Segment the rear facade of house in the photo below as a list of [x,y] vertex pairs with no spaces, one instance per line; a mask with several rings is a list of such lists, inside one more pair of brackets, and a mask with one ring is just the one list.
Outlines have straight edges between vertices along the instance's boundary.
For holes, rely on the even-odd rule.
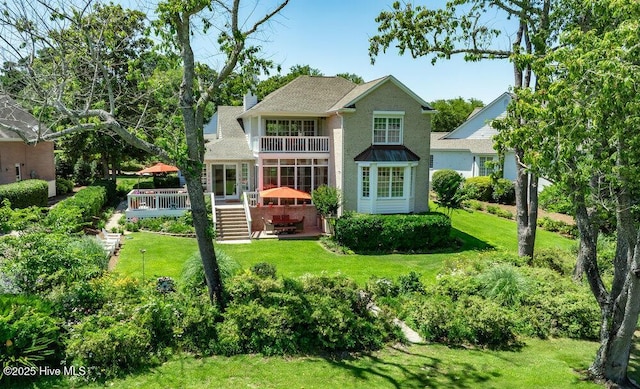
[[432,108],[391,75],[360,85],[339,77],[301,76],[258,102],[253,96],[246,96],[243,107],[219,107],[212,123],[215,133],[206,135],[207,144],[203,182],[206,191],[214,193],[217,202],[239,200],[242,194],[248,195],[253,206],[265,206],[279,200],[259,198],[259,191],[275,187],[287,186],[309,193],[323,184],[339,188],[343,197],[343,211],[355,211],[367,213],[403,213],[428,211],[429,148]]

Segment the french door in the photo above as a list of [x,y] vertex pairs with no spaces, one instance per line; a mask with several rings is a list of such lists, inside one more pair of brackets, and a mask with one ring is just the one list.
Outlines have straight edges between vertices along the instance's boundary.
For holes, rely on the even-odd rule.
[[211,164],[213,177],[212,184],[212,190],[216,197],[227,199],[239,199],[237,172],[237,164]]

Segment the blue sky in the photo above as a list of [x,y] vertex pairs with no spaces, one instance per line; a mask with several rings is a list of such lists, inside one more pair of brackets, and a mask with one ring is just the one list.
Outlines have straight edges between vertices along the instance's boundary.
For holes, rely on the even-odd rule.
[[[334,75],[338,73],[356,73],[367,81],[392,74],[426,101],[459,97],[476,98],[488,103],[506,91],[513,83],[512,65],[506,60],[487,60],[473,63],[465,62],[461,56],[446,60],[439,60],[434,67],[427,57],[415,59],[408,55],[400,56],[394,48],[378,56],[375,65],[371,65],[368,54],[369,38],[377,33],[376,17],[383,9],[390,9],[393,0],[290,0],[289,4],[258,34],[251,43],[262,46],[264,56],[281,65],[284,73],[293,65],[309,65],[320,70],[326,75]],[[215,31],[211,31],[214,39],[200,37],[193,43],[197,59],[217,68],[215,46]],[[244,13],[248,15],[248,20],[254,20],[262,15],[279,0],[263,0],[255,6],[255,0],[245,0]],[[123,6],[141,9],[151,15],[158,0],[118,0]],[[487,18],[494,28],[501,28],[506,22],[495,15],[488,14]],[[413,2],[441,8],[446,1],[438,0],[423,0]],[[502,48],[506,48],[508,41],[508,36],[501,43]]]
[[[280,16],[265,29],[261,43],[267,57],[282,65],[284,71],[295,64],[308,64],[328,75],[346,72],[361,75],[366,81],[392,74],[426,101],[459,97],[479,99],[488,103],[507,90],[512,85],[513,77],[512,65],[507,60],[495,60],[472,63],[466,62],[460,57],[438,61],[434,67],[427,57],[414,59],[410,55],[400,56],[395,48],[391,48],[377,58],[375,65],[371,65],[368,54],[369,38],[377,33],[377,25],[374,19],[382,10],[390,8],[391,0],[291,0]],[[421,1],[437,6],[442,1]],[[499,25],[504,22],[496,19],[491,22]]]

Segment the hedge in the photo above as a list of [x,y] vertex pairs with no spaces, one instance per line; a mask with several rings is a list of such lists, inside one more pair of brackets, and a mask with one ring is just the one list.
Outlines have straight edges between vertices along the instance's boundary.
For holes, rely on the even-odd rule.
[[479,176],[477,177],[471,177],[466,179],[463,185],[463,190],[465,194],[468,199],[473,199],[487,202],[492,201],[492,196],[493,190],[492,186],[491,177],[487,176]]
[[335,239],[341,244],[348,247],[352,250],[362,252],[423,251],[445,246],[449,240],[451,222],[449,217],[441,213],[432,212],[424,214],[408,215],[376,215],[348,213],[337,220],[335,231]]
[[72,197],[66,199],[60,202],[54,207],[50,211],[47,217],[47,224],[58,229],[63,229],[69,232],[77,232],[82,228],[83,222],[90,222],[93,217],[99,215],[101,210],[108,202],[106,186],[89,186],[79,191]]
[[48,200],[48,183],[43,180],[31,179],[4,185],[0,185],[0,204],[4,199],[8,199],[11,203],[11,208],[26,208],[32,206],[38,206],[43,207],[47,206]]

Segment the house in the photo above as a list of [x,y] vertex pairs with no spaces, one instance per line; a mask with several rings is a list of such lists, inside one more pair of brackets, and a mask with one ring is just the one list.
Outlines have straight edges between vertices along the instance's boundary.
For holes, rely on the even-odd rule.
[[[498,162],[498,154],[494,147],[493,137],[498,134],[498,130],[491,126],[491,122],[496,119],[500,119],[506,117],[507,107],[513,97],[507,91],[484,107],[475,109],[465,122],[451,132],[431,132],[431,154],[429,163],[430,173],[430,182],[433,172],[444,169],[451,169],[456,171],[466,178],[489,175],[494,171],[488,162]],[[507,150],[504,156],[503,177],[512,181],[516,180],[516,162],[514,152]],[[538,186],[539,191],[551,183],[541,177]]]
[[[41,179],[47,181],[49,185],[49,198],[56,195],[55,183],[54,143],[50,141],[38,141],[40,135],[48,130],[42,127],[37,119],[21,107],[12,99],[5,95],[0,95],[0,185],[28,179]],[[19,128],[19,132],[13,131]]]
[[207,140],[203,181],[205,191],[214,193],[216,202],[237,201],[243,193],[253,199],[252,205],[265,206],[283,204],[277,199],[262,199],[256,194],[265,189],[286,186],[309,192],[322,185],[334,186],[341,190],[343,198],[343,211],[355,211],[367,213],[403,213],[428,211],[429,155],[429,136],[433,109],[423,100],[394,77],[388,76],[358,85],[341,77],[301,76],[267,96],[260,103],[253,95],[246,96],[242,107],[232,106],[219,106],[215,119],[215,134],[205,134]]

